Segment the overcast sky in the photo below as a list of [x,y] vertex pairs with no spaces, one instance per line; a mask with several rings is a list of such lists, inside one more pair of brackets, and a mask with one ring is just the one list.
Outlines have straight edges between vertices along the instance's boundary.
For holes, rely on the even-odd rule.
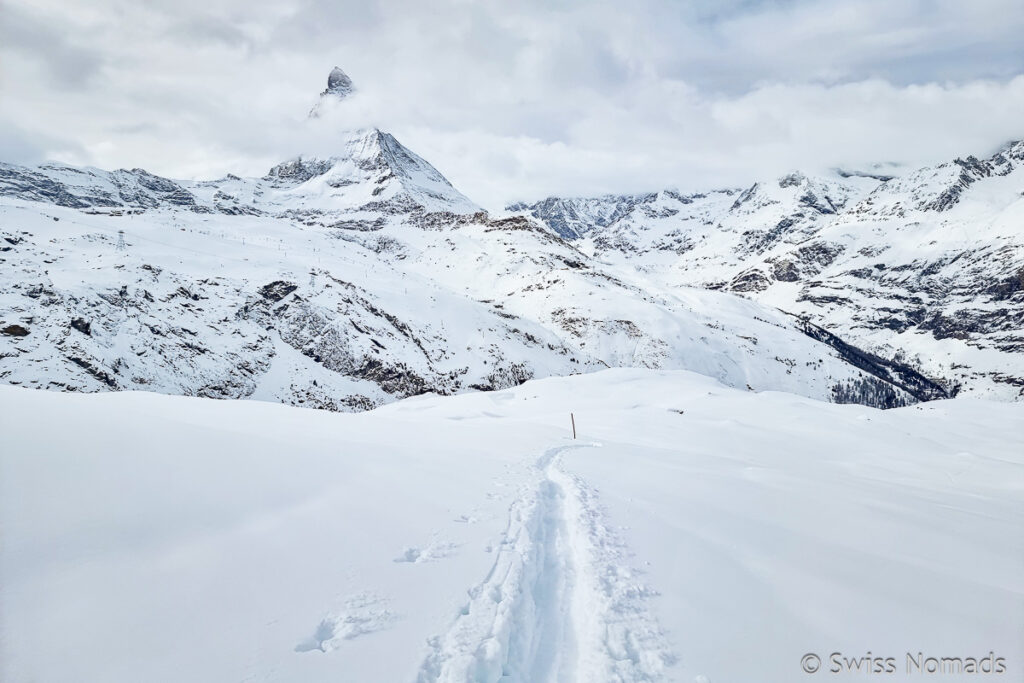
[[[677,187],[684,190],[743,185],[797,168],[815,172],[837,166],[864,168],[876,161],[921,165],[972,153],[986,155],[1008,140],[1024,138],[1024,3],[1020,0],[640,0],[348,1],[324,0],[0,0],[0,160],[23,163],[50,159],[109,168],[135,166],[178,179],[263,174],[273,164],[301,152],[329,155],[341,139],[333,130],[370,125],[386,130],[436,166],[470,197],[492,210],[511,200]],[[329,127],[310,125],[305,118],[335,64],[351,76],[359,91]]]

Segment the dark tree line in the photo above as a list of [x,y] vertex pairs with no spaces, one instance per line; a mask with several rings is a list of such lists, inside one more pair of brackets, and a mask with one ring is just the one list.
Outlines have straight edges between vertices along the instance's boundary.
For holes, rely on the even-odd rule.
[[905,392],[897,390],[892,384],[873,378],[860,377],[855,379],[845,380],[836,384],[832,388],[834,402],[844,404],[858,404],[883,409],[897,408],[917,403],[915,399]]

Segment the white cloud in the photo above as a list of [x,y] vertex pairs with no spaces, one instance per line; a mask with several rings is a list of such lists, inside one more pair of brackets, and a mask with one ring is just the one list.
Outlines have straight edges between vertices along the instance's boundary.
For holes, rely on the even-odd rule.
[[[762,2],[553,2],[351,2],[301,1],[96,0],[90,3],[15,0],[7,3],[0,42],[0,121],[8,123],[0,140],[0,159],[26,162],[42,155],[105,167],[140,166],[171,177],[211,177],[229,172],[260,174],[275,162],[299,152],[329,154],[344,126],[378,125],[435,164],[471,197],[493,209],[512,199],[552,194],[744,185],[763,175],[884,161],[918,164],[989,151],[1007,139],[1024,137],[1024,43],[1024,5],[1017,0],[883,2],[878,0]],[[304,118],[334,63],[352,75],[359,92],[333,120],[310,126]]]

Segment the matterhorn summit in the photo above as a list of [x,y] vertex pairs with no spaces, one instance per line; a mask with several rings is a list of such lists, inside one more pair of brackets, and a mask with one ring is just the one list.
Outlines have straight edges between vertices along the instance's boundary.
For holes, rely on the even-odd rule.
[[[344,213],[385,210],[400,213],[415,211],[428,213],[441,212],[464,215],[479,213],[482,209],[460,192],[433,166],[404,146],[393,136],[374,127],[340,132],[344,139],[340,147],[329,151],[329,157],[319,153],[297,156],[273,167],[264,179],[274,187],[321,209]],[[310,119],[332,120],[330,109],[354,92],[352,81],[340,67],[334,66],[328,77],[328,85],[309,114]]]
[[331,102],[344,99],[352,94],[355,90],[351,79],[340,67],[336,66],[329,73],[327,88],[320,95],[320,99],[311,110],[309,114],[310,118],[315,118],[319,117],[326,102]]

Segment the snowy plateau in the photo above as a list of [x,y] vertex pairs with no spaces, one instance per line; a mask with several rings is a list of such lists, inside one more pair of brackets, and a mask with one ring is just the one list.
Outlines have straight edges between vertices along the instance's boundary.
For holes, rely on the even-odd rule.
[[[421,683],[592,681],[775,682],[810,680],[1024,679],[1024,153],[1024,143],[930,168],[842,170],[821,178],[795,173],[742,188],[543,200],[488,214],[394,136],[373,128],[350,132],[342,146],[283,161],[260,177],[178,182],[137,169],[108,171],[56,163],[0,166],[0,676],[3,682],[403,681]],[[321,127],[359,91],[337,67],[306,122]],[[892,657],[896,671],[869,675],[850,663]],[[1001,660],[1001,674],[971,673],[965,661]],[[935,661],[942,671],[914,673],[911,658]]]

